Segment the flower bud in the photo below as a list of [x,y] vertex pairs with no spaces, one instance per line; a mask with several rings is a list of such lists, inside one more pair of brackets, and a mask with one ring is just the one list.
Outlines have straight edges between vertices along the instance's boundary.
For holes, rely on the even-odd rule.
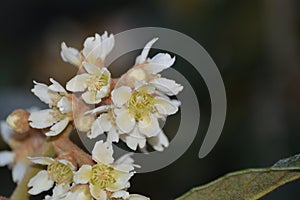
[[23,134],[29,131],[30,130],[30,126],[29,125],[28,120],[30,113],[25,110],[21,109],[18,109],[14,111],[8,116],[6,121],[9,127],[14,130],[14,131],[18,133]]

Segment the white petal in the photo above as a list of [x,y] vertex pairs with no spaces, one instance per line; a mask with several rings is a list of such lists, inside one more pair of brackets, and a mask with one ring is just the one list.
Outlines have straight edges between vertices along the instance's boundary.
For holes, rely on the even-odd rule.
[[165,134],[161,131],[157,136],[149,138],[148,139],[149,144],[156,150],[159,151],[163,151],[165,146],[166,149],[169,145],[169,141]]
[[91,63],[95,64],[95,62],[99,59],[101,59],[103,61],[107,55],[112,49],[114,45],[114,38],[112,34],[108,37],[107,36],[107,32],[105,32],[101,37],[99,34],[95,34],[95,37],[90,37],[85,40],[84,45],[83,54],[86,58],[89,63]]
[[151,84],[156,88],[166,94],[170,96],[175,95],[177,95],[179,92],[183,90],[183,85],[182,87],[179,83],[178,85],[174,80],[172,80],[165,78],[158,78],[151,80],[150,83]]
[[108,132],[107,136],[107,140],[111,142],[118,142],[119,140],[119,135],[115,127],[111,127],[111,128]]
[[0,121],[0,130],[2,138],[6,143],[10,143],[9,142],[11,135],[15,132],[10,128],[9,127],[5,121]]
[[116,112],[117,116],[116,117],[116,123],[118,127],[121,131],[125,133],[129,133],[134,127],[136,123],[135,119],[131,116],[128,109],[121,109]]
[[109,110],[112,106],[110,105],[103,105],[105,106],[100,106],[92,110],[85,112],[86,116],[88,114],[96,114],[104,112]]
[[151,199],[144,196],[137,194],[130,194],[129,198],[127,199],[130,200],[149,200]]
[[114,159],[112,155],[113,155],[113,153],[112,144],[109,142],[104,142],[101,140],[97,142],[96,143],[94,147],[92,152],[92,156],[93,160],[94,160],[98,163],[109,164],[113,163]]
[[111,196],[111,198],[116,198],[117,199],[121,198],[126,200],[127,199],[129,198],[129,193],[127,191],[121,190],[120,191],[114,192]]
[[91,104],[97,104],[101,102],[101,98],[96,98],[95,93],[88,91],[86,91],[86,92],[82,94],[82,99],[86,102],[84,103]]
[[108,96],[108,95],[110,91],[110,85],[105,85],[107,86],[102,86],[100,90],[97,91],[96,96],[97,99],[100,99],[105,97]]
[[114,44],[114,38],[113,34],[110,34],[108,38],[107,35],[103,34],[102,37],[102,51],[100,55],[100,57],[103,61],[104,60],[106,56],[110,53],[113,48]]
[[172,103],[172,102],[160,97],[156,97],[155,100],[155,107],[160,114],[165,115],[170,115],[174,114],[178,111],[178,107]]
[[13,163],[15,155],[15,153],[10,151],[0,151],[0,165],[1,167],[4,166],[8,165],[12,163]]
[[67,184],[60,184],[56,185],[53,189],[53,192],[52,197],[47,196],[49,197],[44,200],[63,200],[65,196],[66,196],[68,191],[70,188],[71,187]]
[[136,64],[140,64],[146,61],[147,58],[152,45],[158,40],[158,38],[154,38],[146,44],[141,54],[142,55],[139,55],[136,59]]
[[54,116],[55,111],[51,109],[45,109],[47,110],[42,110],[34,112],[31,113],[28,120],[31,121],[30,124],[31,127],[40,129],[49,127],[51,126],[59,120],[55,117]]
[[90,75],[86,73],[84,73],[82,74],[76,75],[76,76],[71,79],[71,80],[67,82],[66,86],[67,90],[74,92],[83,92],[87,87],[87,86],[86,82]]
[[121,135],[122,140],[124,140],[126,142],[127,146],[133,150],[136,150],[138,145],[141,148],[145,147],[146,141],[146,140],[145,136],[141,135],[141,134],[136,126],[128,136],[127,134]]
[[43,102],[47,104],[52,104],[51,96],[50,96],[48,92],[49,90],[47,85],[45,84],[39,83],[35,81],[33,81],[35,85],[34,84],[34,88],[30,91],[33,92],[35,96],[36,96]]
[[86,63],[88,62],[83,62],[83,66],[88,73],[94,75],[100,75],[101,73],[101,72],[100,68],[94,65],[95,64]]
[[69,123],[69,119],[67,118],[65,118],[61,120],[51,127],[49,132],[45,133],[46,136],[55,136],[59,134],[66,128]]
[[72,105],[70,101],[69,101],[67,97],[65,97],[65,96],[61,98],[57,104],[57,106],[62,114],[65,114],[71,111],[72,109]]
[[50,82],[53,84],[48,87],[48,88],[53,91],[55,92],[59,92],[64,94],[68,94],[67,93],[63,86],[61,86],[61,84],[56,81],[52,78],[50,78]]
[[82,57],[78,50],[74,48],[70,47],[66,47],[68,46],[64,43],[66,42],[62,42],[61,47],[61,56],[64,61],[76,66],[80,66],[82,58]]
[[54,183],[50,178],[48,175],[47,171],[43,170],[42,170],[32,178],[30,180],[28,184],[29,189],[31,186],[32,188],[27,192],[32,195],[36,195],[44,191],[46,191],[50,189],[53,185]]
[[157,118],[152,114],[151,113],[150,117],[145,117],[138,122],[139,131],[147,137],[152,137],[158,134],[160,130],[159,124]]
[[27,168],[28,164],[27,166],[24,162],[18,162],[13,166],[12,170],[12,174],[13,180],[15,183],[19,183],[23,178],[26,172]]
[[69,192],[68,192],[67,196],[62,200],[93,200],[93,199],[89,191],[90,190],[88,186],[87,185],[83,185],[81,186],[77,187],[75,191]]
[[100,118],[97,118],[93,123],[92,125],[90,134],[86,135],[91,139],[95,138],[104,133],[103,127],[101,127],[100,122]]
[[121,86],[121,87],[115,89],[111,92],[112,98],[113,103],[117,106],[119,107],[123,105],[129,100],[131,94],[131,90],[132,91],[130,87],[125,86]]
[[45,165],[49,165],[54,162],[54,159],[49,157],[28,157],[28,159],[32,162],[36,164]]
[[107,200],[107,196],[106,192],[99,187],[95,186],[91,184],[89,185],[91,194],[96,200]]
[[133,175],[135,173],[130,173],[114,170],[114,174],[115,176],[116,182],[107,186],[107,190],[114,192],[119,190],[126,189],[126,187],[128,184],[129,180]]
[[87,184],[91,178],[92,174],[92,167],[89,165],[82,165],[78,171],[76,173],[75,171],[74,178],[74,182],[77,184]]
[[129,172],[135,169],[134,168],[134,167],[138,168],[142,167],[141,166],[134,164],[134,161],[132,157],[130,157],[134,154],[132,153],[128,153],[124,155],[119,158],[118,159],[115,163],[115,169],[120,170],[118,171]]
[[153,74],[157,74],[162,71],[168,68],[173,65],[175,61],[175,57],[171,58],[171,57],[169,54],[165,53],[159,53],[152,58],[147,60],[148,63],[144,66],[144,68],[148,73]]
[[76,168],[71,161],[63,159],[59,160],[58,161],[58,162],[68,166],[72,169],[70,170],[73,170],[73,172]]

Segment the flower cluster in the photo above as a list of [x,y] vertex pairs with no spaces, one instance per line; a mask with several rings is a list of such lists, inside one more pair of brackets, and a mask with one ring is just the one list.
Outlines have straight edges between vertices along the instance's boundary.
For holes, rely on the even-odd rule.
[[[23,155],[36,165],[43,165],[45,169],[40,171],[28,181],[29,194],[35,195],[53,188],[52,196],[47,195],[44,199],[49,200],[93,199],[102,200],[110,199],[115,200],[119,199],[128,200],[145,200],[149,198],[135,194],[130,194],[126,191],[130,185],[129,180],[135,173],[134,168],[139,166],[135,164],[129,153],[114,161],[112,143],[122,141],[131,149],[147,151],[147,144],[157,151],[162,151],[169,145],[169,141],[162,129],[160,121],[165,121],[168,116],[176,113],[181,103],[172,97],[180,92],[184,87],[174,81],[161,76],[160,72],[172,66],[175,62],[175,58],[166,53],[159,53],[149,59],[148,55],[151,47],[159,38],[155,38],[147,43],[133,66],[119,78],[112,78],[110,71],[105,65],[105,58],[112,50],[114,46],[114,36],[106,32],[102,35],[97,34],[86,39],[81,50],[69,47],[63,42],[61,46],[61,55],[62,59],[78,68],[78,73],[66,83],[66,88],[50,77],[50,86],[35,81],[32,91],[40,100],[48,105],[48,109],[34,111],[29,113],[27,117],[29,124],[25,132],[38,131],[43,133],[44,141],[36,148],[40,148],[45,144],[53,146],[55,153],[50,158],[38,154],[33,151]],[[66,150],[61,144],[62,140],[69,142],[62,133],[69,127],[73,126],[92,140],[103,134],[107,135],[106,141],[100,140],[94,146],[90,160],[86,161],[90,155],[84,157],[83,161],[76,157],[72,149]],[[15,163],[15,152],[1,152],[0,156],[6,161],[0,162],[0,166]],[[25,172],[18,176],[13,176],[16,182],[20,181]],[[83,154],[80,150],[76,149],[76,153]]]

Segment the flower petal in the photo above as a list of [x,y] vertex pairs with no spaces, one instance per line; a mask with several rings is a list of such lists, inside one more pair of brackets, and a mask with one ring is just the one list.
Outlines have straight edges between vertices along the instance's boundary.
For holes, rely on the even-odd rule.
[[45,165],[49,165],[54,162],[54,159],[49,157],[28,157],[28,159],[32,162],[36,164]]
[[154,38],[148,42],[143,49],[141,55],[139,55],[136,59],[136,64],[140,64],[145,62],[147,58],[152,45],[158,40],[158,38]]
[[109,164],[113,163],[114,159],[112,155],[113,155],[113,153],[112,144],[108,142],[104,142],[101,140],[97,142],[96,143],[92,151],[92,156],[93,160],[94,160],[98,163]]
[[114,45],[114,38],[112,34],[111,33],[109,37],[107,37],[107,32],[103,32],[105,33],[101,36],[100,35],[96,33],[95,36],[96,37],[90,37],[85,40],[84,45],[83,54],[86,58],[89,63],[93,63],[94,65],[100,58],[102,62],[103,61],[107,55],[112,49]]
[[61,53],[60,53],[62,58],[65,62],[69,62],[71,64],[76,66],[80,66],[82,58],[81,54],[80,53],[77,49],[70,47],[66,47],[68,46],[64,43],[66,42],[62,42],[61,47]]
[[15,153],[10,151],[0,151],[0,165],[1,167],[4,166],[8,165],[12,163],[13,163],[15,155]]
[[91,178],[92,174],[92,167],[89,165],[82,165],[78,171],[76,173],[75,171],[74,178],[74,182],[77,184],[87,184]]
[[114,170],[114,174],[116,181],[116,182],[107,186],[107,190],[113,192],[124,189],[128,186],[129,179],[133,176],[134,173],[129,173],[116,170]]
[[63,197],[66,197],[68,190],[69,192],[70,186],[67,184],[60,184],[56,185],[53,189],[53,193],[52,196],[47,195],[45,198],[45,200],[59,200],[66,199]]
[[99,67],[98,67],[93,64],[86,62],[84,62],[82,63],[84,68],[89,74],[96,75],[101,75],[101,71]]
[[44,134],[47,136],[55,136],[59,134],[66,128],[69,123],[69,119],[67,118],[65,118],[63,119],[50,128],[50,131]]
[[107,200],[107,195],[105,191],[99,187],[95,186],[92,184],[89,185],[90,188],[90,192],[93,197],[97,200]]
[[117,106],[119,107],[123,105],[129,100],[131,94],[131,90],[132,91],[130,87],[125,86],[121,86],[121,87],[115,89],[111,92],[112,98],[113,103]]
[[90,75],[86,73],[84,73],[82,74],[76,75],[76,76],[71,79],[71,80],[67,82],[66,87],[67,90],[74,92],[83,92],[87,87],[87,86],[86,82]]
[[165,134],[164,134],[162,130],[158,135],[154,137],[148,138],[148,142],[155,150],[159,151],[163,151],[165,146],[166,149],[169,145],[169,141]]
[[112,128],[108,131],[107,136],[107,140],[111,142],[118,142],[119,140],[119,135],[115,127],[110,127]]
[[30,180],[27,187],[32,188],[27,192],[32,195],[36,195],[44,191],[46,191],[50,189],[53,185],[54,183],[50,178],[47,172],[48,171],[42,170],[32,178]]
[[65,94],[67,94],[67,92],[61,84],[56,81],[52,78],[50,78],[50,82],[53,84],[48,87],[48,88],[53,91],[55,92],[59,92]]
[[55,111],[51,109],[45,109],[47,110],[42,110],[34,112],[31,113],[28,120],[31,121],[30,124],[31,127],[40,129],[49,127],[51,126],[59,120],[58,118],[54,117]]
[[170,115],[174,114],[178,111],[178,107],[172,103],[173,102],[167,100],[167,99],[159,97],[156,97],[155,100],[155,107],[160,114],[165,115]]
[[126,200],[127,199],[129,198],[129,193],[128,192],[124,190],[122,190],[114,192],[111,196],[111,198],[121,199],[121,198]]
[[84,103],[91,104],[97,104],[101,102],[101,98],[96,98],[95,93],[88,91],[86,91],[86,92],[82,94],[82,99],[86,102]]
[[3,140],[7,143],[9,143],[9,142],[11,135],[15,132],[10,128],[9,127],[5,121],[0,121],[0,132]]
[[139,120],[138,125],[139,131],[147,137],[152,137],[158,134],[160,130],[159,124],[157,118],[152,114],[150,114],[150,117],[144,117],[143,119]]
[[130,194],[128,200],[150,200],[150,198],[137,194]]
[[116,123],[118,127],[121,131],[125,133],[129,133],[134,127],[136,123],[135,119],[130,114],[128,109],[119,109],[121,110],[116,110]]
[[146,141],[146,140],[145,136],[141,135],[141,134],[136,126],[129,135],[127,134],[121,135],[121,139],[126,142],[127,146],[133,150],[136,150],[138,145],[141,148],[145,147]]
[[27,166],[24,162],[19,161],[21,162],[17,162],[13,167],[12,170],[12,174],[13,180],[15,183],[19,183],[23,178],[26,172],[27,168],[28,164]]
[[99,115],[101,116],[99,117],[94,121],[92,125],[90,134],[86,135],[91,139],[95,138],[104,133],[104,129],[101,125],[101,121],[100,123],[101,119],[99,118],[103,115]]
[[31,92],[33,92],[35,96],[36,96],[43,102],[47,104],[52,104],[52,100],[51,97],[48,92],[49,90],[47,85],[42,83],[39,83],[35,81],[33,81],[35,85],[34,86],[32,90],[31,88]]
[[162,71],[168,68],[173,65],[175,61],[175,57],[171,58],[171,57],[169,54],[165,53],[159,53],[152,58],[147,60],[148,63],[144,66],[144,68],[148,73],[153,74],[157,74]]
[[170,96],[175,95],[176,95],[181,91],[183,90],[183,86],[179,84],[178,84],[173,80],[172,80],[165,78],[157,78],[152,80],[151,79],[150,84],[151,84],[156,88],[166,94]]
[[64,96],[64,97],[61,98],[57,104],[57,106],[62,114],[65,114],[71,111],[72,110],[72,106],[71,102],[67,99],[68,98]]

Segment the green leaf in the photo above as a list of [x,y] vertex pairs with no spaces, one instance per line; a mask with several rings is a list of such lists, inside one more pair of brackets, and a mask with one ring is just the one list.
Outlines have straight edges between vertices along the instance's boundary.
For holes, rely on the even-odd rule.
[[295,155],[295,156],[285,159],[279,161],[274,165],[270,168],[254,169],[249,169],[228,174],[212,182],[202,186],[193,189],[181,197],[177,198],[177,200],[233,200],[237,199],[244,200],[254,200],[258,199],[280,186],[292,181],[300,178],[300,155]]

